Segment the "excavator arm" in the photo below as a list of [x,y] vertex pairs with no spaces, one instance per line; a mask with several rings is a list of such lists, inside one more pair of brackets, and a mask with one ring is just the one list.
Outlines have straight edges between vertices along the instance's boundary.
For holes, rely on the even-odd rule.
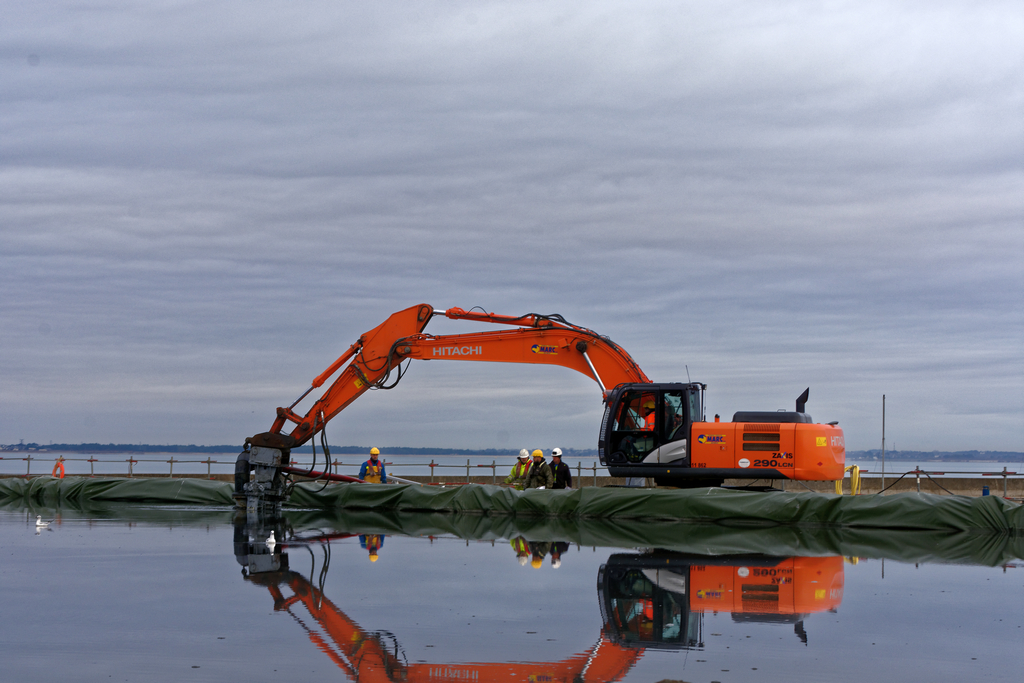
[[[566,321],[561,316],[530,314],[518,317],[465,311],[459,308],[437,311],[427,304],[421,304],[395,313],[380,325],[360,336],[354,344],[311,383],[311,387],[288,408],[279,408],[270,431],[246,439],[248,444],[280,449],[289,449],[305,443],[338,414],[365,392],[373,388],[391,389],[401,377],[403,362],[410,359],[431,360],[453,360],[558,365],[575,370],[595,380],[605,397],[614,386],[625,383],[647,383],[651,382],[626,351],[606,337]],[[422,332],[433,316],[511,326],[510,330],[495,330],[464,334],[435,336]],[[335,379],[304,415],[296,414],[292,409],[310,393],[324,385],[336,373]],[[285,429],[290,424],[294,425],[290,432]]]

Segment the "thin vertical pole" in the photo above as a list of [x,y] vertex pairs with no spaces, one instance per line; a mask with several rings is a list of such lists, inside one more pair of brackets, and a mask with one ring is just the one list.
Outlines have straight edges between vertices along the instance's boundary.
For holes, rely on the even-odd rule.
[[883,393],[882,414],[882,476],[881,489],[885,490],[885,396]]

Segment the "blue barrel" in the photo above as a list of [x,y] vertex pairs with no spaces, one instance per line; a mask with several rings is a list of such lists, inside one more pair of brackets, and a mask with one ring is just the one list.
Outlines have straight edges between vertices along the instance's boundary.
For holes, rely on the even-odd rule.
[[984,485],[982,491],[982,496],[989,496],[990,494],[989,486],[988,485]]

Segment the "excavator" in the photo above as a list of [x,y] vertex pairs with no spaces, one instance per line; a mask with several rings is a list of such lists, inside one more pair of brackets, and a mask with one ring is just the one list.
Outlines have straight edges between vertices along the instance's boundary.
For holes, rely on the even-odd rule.
[[[437,310],[425,303],[396,312],[378,326],[366,332],[312,382],[310,387],[288,407],[280,407],[270,430],[247,438],[236,469],[236,499],[258,492],[271,506],[285,498],[289,474],[313,474],[329,479],[354,480],[340,475],[291,468],[289,451],[322,433],[326,423],[370,389],[391,389],[398,384],[411,360],[434,360],[555,365],[572,369],[596,381],[605,405],[598,441],[599,460],[612,476],[653,478],[658,485],[686,487],[722,485],[725,479],[837,480],[843,477],[845,461],[844,434],[838,423],[816,424],[804,410],[809,388],[797,399],[795,411],[735,412],[732,422],[707,422],[704,410],[705,383],[653,383],[622,347],[592,330],[568,322],[560,315],[529,314],[513,316],[456,308]],[[453,335],[430,335],[423,331],[435,316],[512,327]],[[304,415],[293,412],[297,404],[337,375]]]
[[[402,654],[397,640],[388,632],[368,632],[324,595],[323,585],[332,541],[352,534],[333,534],[289,543],[282,525],[275,528],[285,542],[268,546],[266,529],[252,527],[242,518],[236,519],[234,551],[246,581],[267,588],[273,600],[275,612],[288,612],[306,632],[311,642],[340,668],[350,680],[413,683],[442,683],[446,681],[547,681],[551,683],[613,682],[623,679],[648,650],[704,650],[703,623],[704,613],[730,613],[735,622],[791,624],[800,642],[808,643],[803,621],[812,613],[837,610],[843,598],[844,562],[842,557],[778,557],[757,555],[699,556],[658,550],[613,554],[599,569],[597,585],[603,623],[596,643],[588,650],[554,662],[475,662],[451,663],[409,662]],[[318,587],[300,573],[289,568],[287,548],[318,543],[325,547],[325,562]]]

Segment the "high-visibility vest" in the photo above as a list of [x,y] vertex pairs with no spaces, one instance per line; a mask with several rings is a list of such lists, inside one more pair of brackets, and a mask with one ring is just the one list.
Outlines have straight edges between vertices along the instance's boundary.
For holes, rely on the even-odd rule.
[[379,460],[375,466],[372,460],[369,460],[365,463],[366,467],[366,474],[364,480],[368,483],[381,483],[381,474],[382,466]]

